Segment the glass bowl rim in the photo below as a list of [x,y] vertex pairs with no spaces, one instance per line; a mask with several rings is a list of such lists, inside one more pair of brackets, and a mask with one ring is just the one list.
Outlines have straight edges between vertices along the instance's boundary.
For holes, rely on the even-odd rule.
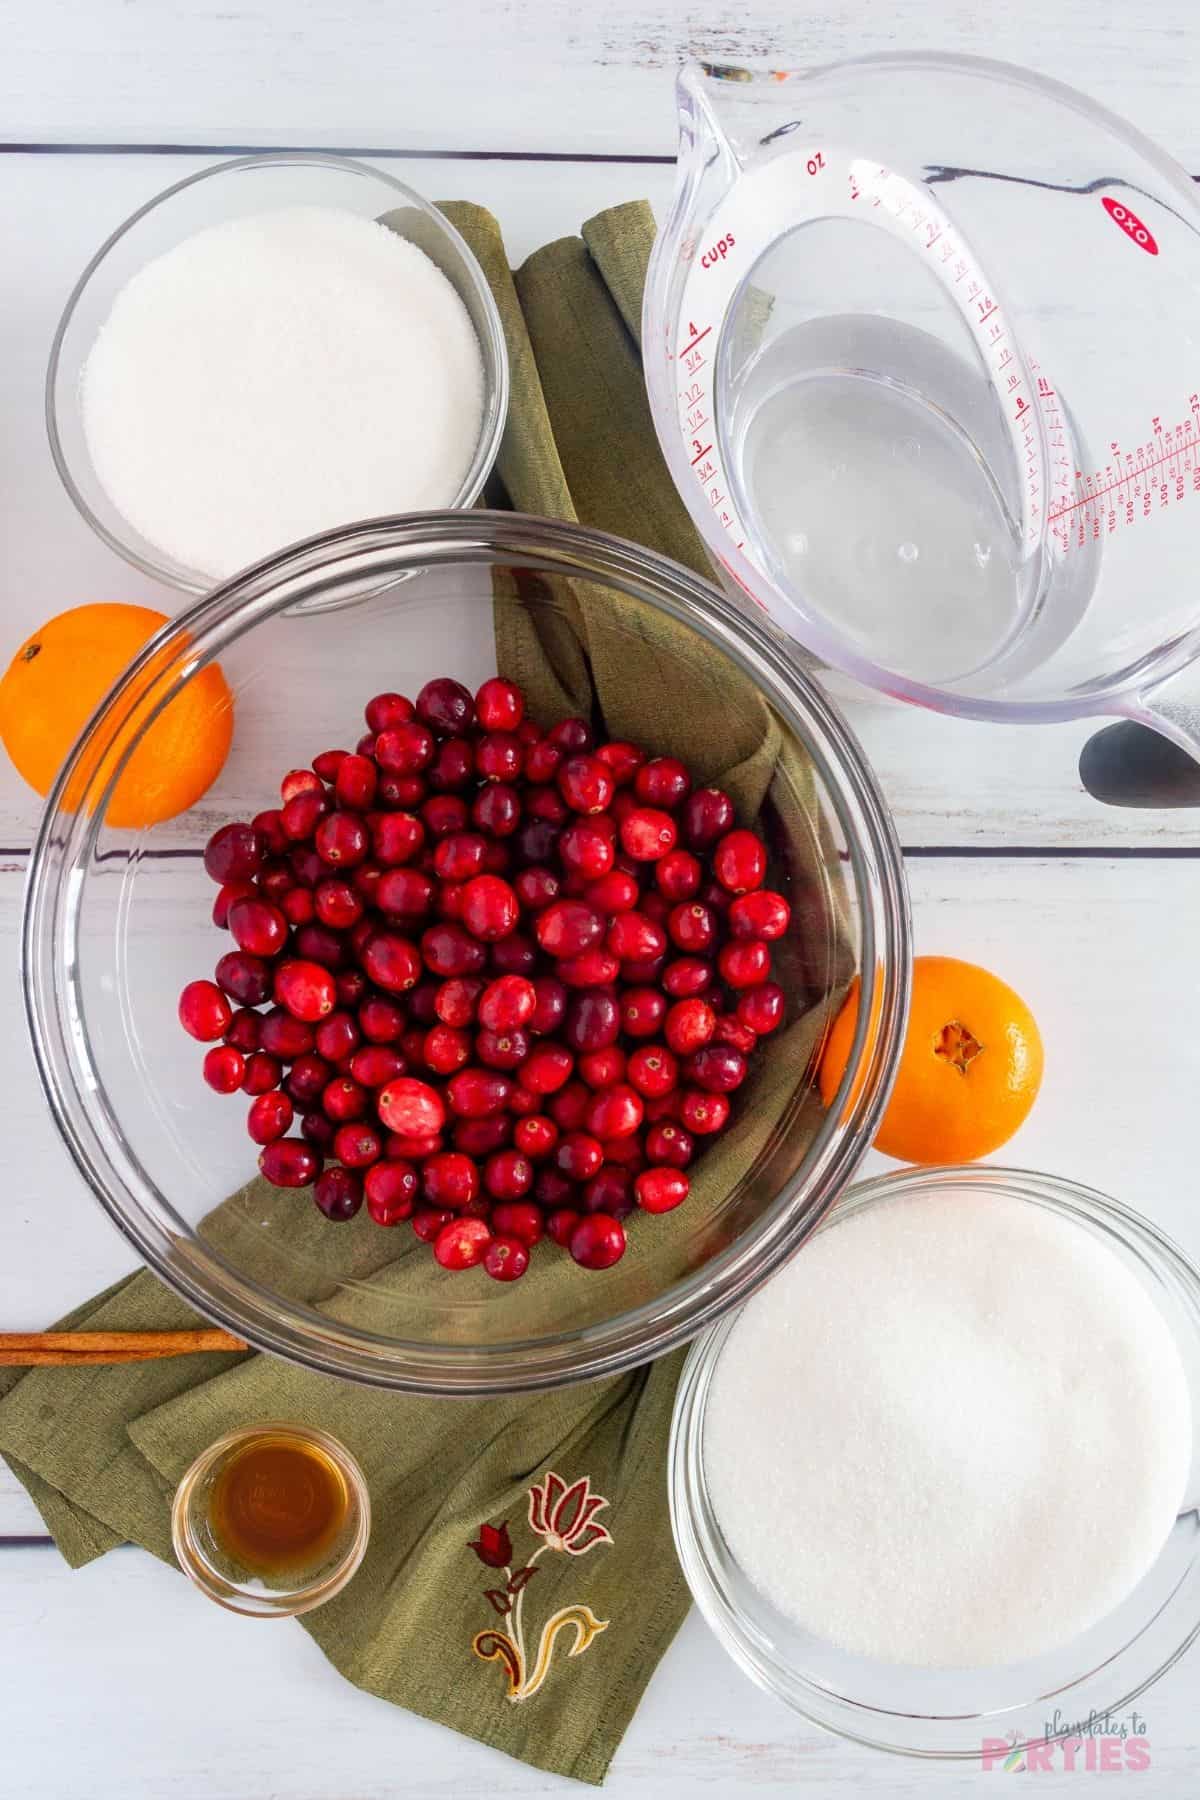
[[[63,349],[80,302],[105,260],[146,218],[195,186],[249,171],[288,167],[319,168],[375,182],[429,218],[460,255],[486,328],[486,341],[479,346],[486,365],[484,413],[472,461],[448,509],[470,508],[478,498],[498,456],[508,412],[510,373],[506,334],[496,300],[477,257],[450,219],[426,198],[390,172],[381,171],[356,158],[335,152],[292,150],[249,154],[221,160],[182,178],[156,193],[125,218],[94,252],[74,284],[55,329],[48,358],[44,389],[44,417],[50,453],[60,480],[75,509],[107,547],[140,572],[175,591],[202,596],[215,586],[212,578],[166,558],[146,553],[96,512],[77,483],[60,431],[58,387]],[[113,519],[120,520],[118,508],[112,507]]]
[[[676,1392],[670,1431],[667,1479],[673,1539],[690,1593],[723,1650],[754,1683],[822,1730],[872,1749],[937,1762],[979,1762],[985,1753],[983,1737],[990,1722],[1011,1728],[1026,1705],[1056,1701],[1077,1681],[1091,1680],[1133,1644],[1171,1601],[1164,1601],[1133,1637],[1060,1688],[993,1712],[941,1713],[881,1707],[801,1672],[766,1647],[767,1636],[715,1576],[710,1548],[716,1527],[700,1513],[706,1501],[702,1446],[705,1405],[720,1355],[739,1315],[731,1309],[710,1329],[697,1336],[688,1353]],[[900,1194],[967,1185],[982,1191],[1012,1195],[1099,1228],[1144,1262],[1146,1245],[1185,1289],[1200,1337],[1200,1270],[1180,1246],[1143,1214],[1105,1193],[1061,1176],[1014,1166],[967,1164],[898,1168],[849,1187],[836,1204],[837,1221]],[[1104,1700],[1106,1713],[1118,1716],[1177,1664],[1200,1635],[1198,1616],[1179,1641],[1127,1690]],[[980,1741],[971,1748],[899,1740],[901,1727],[972,1727],[980,1727]],[[1051,1741],[1039,1734],[1027,1742]],[[1069,1725],[1057,1736],[1070,1736]]]
[[[744,1299],[804,1240],[846,1185],[873,1135],[894,1079],[907,1017],[912,948],[903,859],[885,802],[866,758],[840,715],[765,622],[734,609],[714,585],[673,560],[590,528],[520,514],[476,510],[400,516],[336,529],[270,557],[193,604],[160,629],[99,706],[68,756],[50,793],[30,858],[22,926],[22,992],[39,1077],[62,1139],[94,1195],[146,1264],[197,1310],[258,1347],[324,1373],[414,1392],[475,1395],[547,1388],[619,1372],[667,1353]],[[866,998],[844,1080],[803,1161],[750,1229],[655,1298],[594,1324],[500,1347],[449,1345],[371,1336],[264,1289],[181,1231],[169,1201],[129,1152],[89,1055],[75,953],[83,888],[117,766],[100,793],[96,771],[137,705],[138,678],[153,664],[158,712],[193,673],[256,623],[293,605],[295,582],[342,581],[360,593],[367,577],[374,593],[415,571],[461,564],[519,566],[615,586],[696,630],[746,672],[804,743],[845,839],[860,922],[859,972]],[[79,802],[74,812],[61,805],[69,789]]]

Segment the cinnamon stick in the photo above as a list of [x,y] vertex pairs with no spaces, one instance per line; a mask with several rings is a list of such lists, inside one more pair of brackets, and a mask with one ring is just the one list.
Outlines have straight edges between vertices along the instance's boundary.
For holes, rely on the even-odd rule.
[[119,1364],[206,1352],[241,1352],[249,1348],[243,1340],[217,1328],[166,1332],[0,1332],[0,1366],[54,1366]]

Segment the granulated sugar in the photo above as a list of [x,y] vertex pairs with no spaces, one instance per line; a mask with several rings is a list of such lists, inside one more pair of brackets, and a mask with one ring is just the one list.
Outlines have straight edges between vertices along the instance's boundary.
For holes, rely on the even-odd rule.
[[882,1201],[823,1231],[750,1303],[731,1333],[713,1376],[703,1439],[704,1466],[716,1517],[738,1564],[783,1612],[834,1646],[899,1663],[969,1668],[1016,1661],[1065,1643],[1117,1605],[1150,1567],[1174,1525],[1190,1467],[1192,1426],[1185,1373],[1167,1324],[1143,1286],[1099,1239],[1065,1219],[1014,1197],[973,1195],[961,1190]]
[[450,282],[420,249],[382,224],[335,208],[293,207],[239,219],[203,230],[142,268],[119,293],[86,363],[80,388],[84,430],[98,478],[117,509],[153,546],[200,573],[218,578],[318,530],[364,518],[452,504],[472,461],[483,412],[483,367],[479,344],[465,306]]

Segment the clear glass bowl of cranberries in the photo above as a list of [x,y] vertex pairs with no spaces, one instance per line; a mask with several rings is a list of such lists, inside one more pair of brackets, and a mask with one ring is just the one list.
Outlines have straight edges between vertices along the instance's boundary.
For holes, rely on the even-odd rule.
[[[32,863],[24,928],[27,1009],[42,1081],[63,1137],[100,1201],[148,1264],[187,1300],[257,1345],[332,1374],[417,1391],[469,1395],[550,1386],[631,1368],[683,1342],[741,1301],[807,1238],[855,1169],[886,1101],[907,1015],[910,954],[903,866],[884,804],[861,751],[839,716],[768,625],[677,564],[620,540],[559,522],[484,511],[414,515],[331,532],[270,559],[194,604],[157,638],[152,668],[134,664],[93,720],[52,791]],[[737,682],[765,723],[782,801],[745,820],[716,780],[730,747],[691,728],[686,760],[673,733],[671,696],[621,723],[539,703],[496,674],[496,625],[533,627],[561,658],[578,593],[587,594],[590,663],[619,711],[613,673],[666,642],[688,684],[689,716],[716,716]],[[144,731],[207,661],[219,660],[235,695],[234,747],[218,782],[189,815],[137,833],[103,824],[107,792]],[[860,1030],[840,1093],[823,1112],[813,1077],[829,1003],[853,976],[863,984]]]

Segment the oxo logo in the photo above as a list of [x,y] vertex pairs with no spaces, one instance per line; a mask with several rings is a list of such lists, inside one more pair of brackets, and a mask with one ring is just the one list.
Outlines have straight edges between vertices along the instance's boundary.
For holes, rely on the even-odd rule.
[[1138,246],[1151,255],[1158,256],[1158,245],[1153,235],[1134,213],[1122,203],[1109,196],[1102,196],[1102,205],[1109,216]]

